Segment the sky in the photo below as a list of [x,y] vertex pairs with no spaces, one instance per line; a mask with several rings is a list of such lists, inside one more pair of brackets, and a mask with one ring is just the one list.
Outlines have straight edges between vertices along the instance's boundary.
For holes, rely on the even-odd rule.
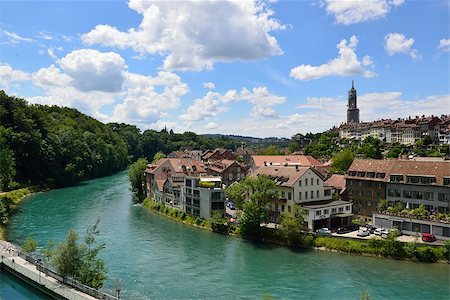
[[32,103],[73,107],[103,122],[123,122],[135,125],[143,130],[168,128],[177,132],[216,133],[263,137],[290,137],[296,133],[323,132],[346,121],[347,96],[353,80],[357,92],[361,121],[422,115],[450,114],[449,72],[450,68],[450,5],[448,1],[367,0],[343,1],[322,0],[314,1],[137,1],[10,1],[0,0],[0,88],[8,94],[23,98]]

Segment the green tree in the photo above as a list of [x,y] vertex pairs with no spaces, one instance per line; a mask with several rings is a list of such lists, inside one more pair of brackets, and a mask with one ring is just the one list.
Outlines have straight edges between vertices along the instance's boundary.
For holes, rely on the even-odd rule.
[[52,240],[49,240],[47,244],[47,246],[42,249],[43,259],[45,265],[49,265],[53,256],[54,250],[54,244]]
[[260,224],[268,222],[271,205],[275,199],[279,197],[278,193],[275,189],[276,187],[274,181],[265,176],[260,176],[256,177],[248,177],[242,181],[233,185],[233,188],[226,189],[227,195],[233,195],[233,200],[237,199],[243,203],[243,216],[241,217],[239,225],[241,234],[244,236],[260,236],[261,232],[262,232]]
[[349,149],[345,149],[335,155],[332,160],[332,167],[331,172],[333,173],[344,174],[348,170],[352,163],[355,157],[353,152]]
[[94,225],[87,230],[85,238],[85,244],[81,246],[82,258],[82,262],[80,270],[79,279],[83,284],[87,285],[96,289],[101,288],[106,277],[106,270],[102,259],[97,258],[99,252],[105,248],[105,243],[96,244],[96,238],[99,234],[98,225],[100,220],[98,219]]
[[283,236],[288,242],[290,246],[298,247],[303,245],[304,235],[304,229],[305,231],[303,212],[301,208],[295,204],[291,212],[284,212],[281,216],[281,232]]
[[6,131],[4,127],[0,126],[0,188],[5,191],[7,190],[10,184],[13,180],[16,174],[16,166],[14,157],[14,153],[8,146],[4,137],[2,137],[2,132]]
[[144,172],[146,168],[148,161],[144,158],[140,158],[134,163],[129,167],[128,175],[131,183],[131,189],[135,196],[140,200],[144,199],[145,197],[146,192],[145,177]]
[[78,235],[75,230],[71,229],[67,234],[65,242],[59,242],[53,255],[53,263],[57,271],[64,279],[69,276],[76,278],[80,273],[80,267],[82,263],[82,252],[78,244],[77,245]]
[[370,294],[368,289],[367,289],[363,291],[360,296],[360,300],[371,300],[372,298]]
[[26,254],[30,254],[37,250],[37,241],[34,239],[30,237],[28,237],[23,244],[21,248]]
[[154,164],[155,164],[161,159],[166,157],[166,155],[165,154],[161,152],[157,152],[154,156],[152,162]]

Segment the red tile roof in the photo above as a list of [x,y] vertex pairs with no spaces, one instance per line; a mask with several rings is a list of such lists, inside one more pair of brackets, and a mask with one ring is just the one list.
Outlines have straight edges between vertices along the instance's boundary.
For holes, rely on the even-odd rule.
[[275,156],[255,155],[251,157],[256,167],[264,166],[264,164],[270,165],[270,163],[279,165],[288,164],[298,164],[301,166],[322,166],[322,163],[311,156],[301,155],[283,155]]

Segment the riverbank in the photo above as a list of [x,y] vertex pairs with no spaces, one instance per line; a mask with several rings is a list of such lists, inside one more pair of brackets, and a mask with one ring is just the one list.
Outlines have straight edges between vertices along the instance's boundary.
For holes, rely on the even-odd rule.
[[295,243],[292,242],[292,235],[290,241],[280,230],[269,228],[264,228],[261,232],[261,236],[249,237],[245,237],[239,234],[239,227],[229,224],[225,224],[221,230],[214,230],[214,222],[210,220],[205,220],[191,216],[180,210],[168,207],[147,197],[142,204],[144,208],[160,214],[171,219],[202,229],[216,232],[227,235],[237,236],[241,238],[266,243],[279,245],[284,247],[323,250],[328,251],[365,256],[378,257],[400,260],[409,260],[414,262],[435,263],[448,263],[450,260],[450,241],[443,246],[433,246],[420,244],[416,242],[405,243],[397,241],[395,237],[384,239],[380,239],[374,238],[366,240],[358,240],[340,237],[329,237],[319,236],[309,233],[303,233],[295,238]]
[[27,187],[21,189],[5,192],[0,194],[0,240],[5,240],[5,232],[11,216],[19,204],[23,200],[34,193],[42,190],[35,187]]

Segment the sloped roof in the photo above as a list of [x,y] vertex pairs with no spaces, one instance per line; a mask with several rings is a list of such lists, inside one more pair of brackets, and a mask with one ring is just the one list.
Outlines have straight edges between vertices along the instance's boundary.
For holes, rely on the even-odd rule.
[[325,185],[331,187],[333,187],[339,190],[340,190],[344,189],[345,185],[345,175],[336,174],[332,174],[325,182]]
[[222,159],[211,164],[210,168],[209,169],[214,171],[220,173],[226,170],[231,166],[236,163],[240,165],[236,160],[234,160]]
[[450,177],[450,161],[433,161],[413,160],[391,159],[384,160],[364,159],[355,159],[349,169],[349,171],[371,172],[386,173],[386,177],[382,181],[389,182],[389,175],[419,176],[436,176],[436,185],[443,185],[443,177]]
[[269,165],[270,163],[279,165],[286,164],[298,164],[302,166],[320,166],[323,164],[311,156],[305,155],[281,155],[277,156],[273,155],[253,155],[252,158],[256,167],[264,166],[265,163]]
[[149,172],[154,174],[159,173],[161,168],[165,165],[169,164],[173,172],[182,174],[199,173],[206,173],[203,163],[189,158],[164,158],[159,160],[155,166],[150,168],[148,166]]
[[271,166],[261,166],[252,172],[251,176],[265,175],[273,179],[277,186],[283,186],[290,187],[294,185],[309,169],[313,170],[309,167],[299,167]]

